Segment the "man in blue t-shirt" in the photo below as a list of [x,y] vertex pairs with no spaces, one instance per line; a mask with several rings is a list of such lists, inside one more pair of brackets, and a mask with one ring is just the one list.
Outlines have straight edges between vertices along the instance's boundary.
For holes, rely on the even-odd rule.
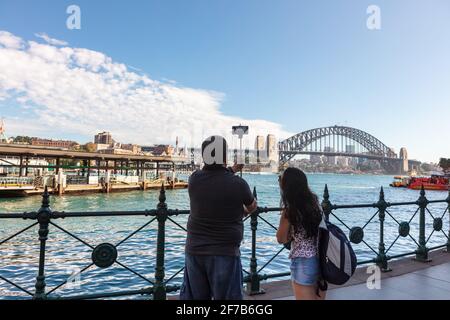
[[227,144],[225,138],[218,136],[213,136],[204,141],[202,145],[202,153],[204,164],[204,168],[193,173],[189,180],[190,214],[187,227],[188,233],[186,243],[186,262],[184,274],[184,280],[179,299],[186,300],[239,300],[243,299],[242,288],[243,277],[240,256],[240,245],[243,238],[243,218],[256,209],[257,205],[247,182],[235,174],[241,169],[243,165],[237,165],[228,169],[226,165],[227,151]]

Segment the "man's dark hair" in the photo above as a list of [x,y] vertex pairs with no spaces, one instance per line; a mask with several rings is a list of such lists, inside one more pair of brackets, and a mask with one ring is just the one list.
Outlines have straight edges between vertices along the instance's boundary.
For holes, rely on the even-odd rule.
[[217,136],[212,136],[206,139],[202,144],[202,157],[206,168],[223,166],[227,161],[228,146],[225,138],[221,136],[215,135]]

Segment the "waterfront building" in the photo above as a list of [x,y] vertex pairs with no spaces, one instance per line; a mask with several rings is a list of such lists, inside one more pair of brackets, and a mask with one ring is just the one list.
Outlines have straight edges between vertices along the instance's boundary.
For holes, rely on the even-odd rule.
[[257,136],[255,142],[256,158],[256,162],[259,163],[261,162],[263,156],[263,152],[265,148],[265,140],[263,136]]
[[337,157],[337,165],[340,167],[345,168],[349,167],[349,158],[347,157]]
[[356,168],[358,164],[358,158],[353,157],[349,157],[351,158],[348,158],[348,163],[349,167],[354,168]]
[[137,155],[142,154],[142,150],[141,147],[135,144],[127,144],[113,143],[112,145],[104,144],[96,144],[96,148],[97,152],[105,154],[130,154]]
[[267,141],[266,145],[268,161],[277,163],[278,161],[278,152],[277,141],[275,136],[271,134],[270,133],[267,137]]
[[133,151],[125,149],[119,148],[109,148],[107,149],[99,150],[99,153],[106,154],[126,155],[128,154],[130,155],[134,155]]
[[142,151],[141,147],[135,144],[121,144],[121,149],[131,151],[133,155],[134,154],[140,154]]
[[410,169],[409,167],[408,154],[407,149],[403,147],[403,148],[400,149],[400,153],[399,156],[401,160],[402,158],[402,171],[403,173],[407,173]]
[[114,141],[112,138],[112,137],[111,133],[107,132],[102,132],[95,135],[94,139],[94,143],[99,144],[113,145]]
[[143,146],[141,147],[141,151],[145,153],[149,153],[155,156],[161,156],[165,155],[170,156],[174,154],[175,149],[173,146],[169,145],[165,145],[161,144],[162,145],[147,146]]
[[95,144],[95,148],[97,152],[99,152],[103,150],[109,149],[112,146],[108,144]]
[[[335,165],[337,164],[336,159],[337,161],[336,156],[327,156],[326,159],[326,163],[329,165]],[[327,146],[325,147],[324,148],[324,152],[329,153],[334,153],[335,151],[336,150],[332,147]]]
[[31,143],[32,146],[46,147],[53,148],[60,148],[71,149],[75,148],[80,145],[75,141],[61,140],[42,139],[40,138],[32,138]]
[[310,155],[310,163],[314,165],[321,164],[323,163],[323,157],[320,155]]
[[265,141],[263,140],[265,140],[263,136],[257,136],[255,140],[255,150],[264,150],[265,145]]

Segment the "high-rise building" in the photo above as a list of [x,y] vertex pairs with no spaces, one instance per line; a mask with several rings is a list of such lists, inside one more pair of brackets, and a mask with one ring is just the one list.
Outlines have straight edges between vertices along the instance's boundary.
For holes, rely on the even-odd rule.
[[271,162],[278,162],[278,151],[276,138],[274,135],[270,134],[267,137],[267,141],[266,145],[268,161]]
[[256,159],[257,163],[266,162],[261,158],[265,157],[264,150],[265,148],[264,143],[265,145],[265,140],[263,136],[257,136],[255,141]]
[[94,143],[99,144],[103,144],[112,145],[114,141],[113,141],[111,133],[107,132],[102,132],[95,135],[94,142]]
[[400,153],[399,156],[401,160],[402,158],[402,167],[401,169],[402,173],[406,173],[409,171],[409,167],[408,154],[407,149],[403,147],[403,148],[400,149]]
[[255,149],[258,150],[264,150],[265,145],[265,141],[263,140],[265,140],[263,136],[257,136],[255,142]]
[[[326,160],[327,164],[332,165],[337,165],[336,156],[326,156]],[[329,153],[334,153],[335,151],[336,150],[332,147],[327,147],[329,146],[325,147],[324,148],[324,152]]]

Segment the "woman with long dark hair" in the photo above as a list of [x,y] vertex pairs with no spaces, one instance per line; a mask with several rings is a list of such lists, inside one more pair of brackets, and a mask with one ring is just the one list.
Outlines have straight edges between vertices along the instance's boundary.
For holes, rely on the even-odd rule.
[[281,191],[282,209],[279,227],[277,233],[277,239],[279,243],[285,244],[291,242],[291,249],[289,257],[291,260],[291,277],[295,298],[298,300],[323,300],[325,297],[325,292],[318,291],[317,285],[319,278],[318,238],[319,226],[322,219],[322,211],[317,197],[309,188],[306,175],[300,170],[296,168],[287,168],[279,179],[280,187]]

